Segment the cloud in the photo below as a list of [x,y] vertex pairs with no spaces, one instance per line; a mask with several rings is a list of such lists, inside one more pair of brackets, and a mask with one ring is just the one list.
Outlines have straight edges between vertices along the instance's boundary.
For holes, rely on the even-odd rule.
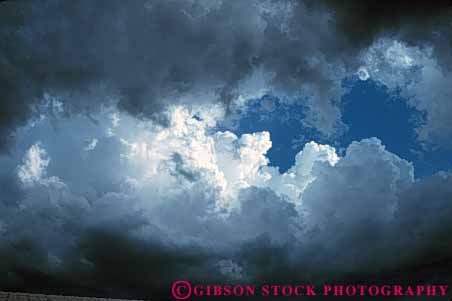
[[[377,9],[374,2],[364,4],[302,1],[214,1],[210,2],[176,1],[135,1],[126,5],[121,1],[95,3],[86,0],[68,3],[54,0],[41,2],[7,2],[2,4],[2,28],[0,35],[5,42],[0,51],[2,93],[6,99],[2,104],[1,148],[5,151],[15,134],[15,129],[40,116],[41,105],[49,98],[58,98],[60,108],[66,116],[82,112],[90,116],[105,106],[115,105],[121,110],[140,118],[157,120],[165,125],[164,109],[175,104],[193,104],[220,103],[226,107],[231,117],[246,109],[247,100],[270,94],[288,103],[296,102],[306,108],[305,126],[313,128],[326,138],[341,135],[346,128],[341,119],[341,98],[347,89],[341,82],[356,72],[361,65],[360,54],[382,38],[397,40],[408,47],[431,48],[431,60],[437,64],[424,75],[425,86],[432,85],[448,90],[444,83],[448,77],[448,66],[452,61],[448,50],[450,5],[448,1],[438,1],[433,5],[427,5],[423,2],[386,4]],[[427,123],[432,124],[432,129],[422,129],[419,133],[420,141],[447,140],[451,133],[442,131],[448,114],[436,112],[437,97],[430,97],[425,101],[421,92],[417,92],[416,98],[411,105],[420,111],[429,113]],[[405,73],[403,81],[410,80]]]
[[[24,179],[34,178],[33,185],[18,185],[18,190],[5,191],[1,199],[1,232],[0,249],[6,260],[0,268],[8,277],[2,283],[2,287],[21,287],[36,278],[48,279],[52,286],[43,285],[40,291],[55,292],[55,285],[82,293],[115,296],[145,296],[149,294],[161,294],[173,279],[184,277],[197,280],[209,279],[213,273],[218,281],[272,281],[293,280],[302,270],[313,281],[321,279],[340,279],[346,275],[363,275],[374,272],[383,277],[396,268],[404,269],[420,262],[429,264],[426,253],[447,260],[450,252],[450,229],[447,217],[450,210],[450,174],[445,172],[423,179],[415,179],[413,165],[385,149],[380,139],[372,138],[351,143],[341,157],[332,146],[310,142],[297,154],[294,166],[284,173],[269,165],[265,154],[271,146],[271,136],[265,131],[238,136],[231,132],[215,130],[216,121],[221,120],[224,112],[220,106],[194,108],[175,106],[167,110],[168,126],[143,121],[118,112],[121,121],[115,128],[115,136],[110,136],[105,130],[111,127],[110,108],[96,115],[97,124],[86,123],[87,117],[83,115],[61,120],[57,128],[50,126],[51,120],[46,116],[18,136],[15,153],[22,153],[24,157],[2,157],[3,165],[15,173],[17,182],[21,184],[20,169]],[[84,149],[87,134],[98,137],[97,147],[87,153]],[[1,177],[6,182],[8,173]]]
[[23,184],[31,184],[34,182],[38,182],[42,180],[45,173],[50,160],[46,158],[46,151],[42,149],[38,143],[31,146],[27,152],[23,160],[23,164],[18,167],[17,175]]
[[98,141],[96,138],[92,138],[91,140],[87,140],[86,143],[86,145],[84,149],[86,151],[91,151],[95,149],[97,145]]
[[6,100],[2,104],[2,129],[4,140],[1,144],[4,149],[15,129],[40,114],[36,110],[48,95],[59,98],[65,114],[79,113],[92,114],[102,105],[117,104],[118,108],[138,117],[164,121],[160,114],[168,105],[180,103],[222,103],[233,112],[235,106],[250,98],[270,92],[286,98],[297,96],[309,109],[311,113],[305,123],[326,135],[332,135],[340,125],[340,111],[335,105],[342,92],[340,81],[344,73],[341,57],[330,48],[339,49],[341,43],[327,15],[322,12],[311,11],[300,1],[253,1],[241,2],[219,1],[208,2],[178,1],[136,1],[126,5],[121,1],[98,3],[87,1],[68,3],[50,0],[39,3],[26,2],[2,4],[2,28],[0,35],[7,42],[1,47],[2,92]]
[[[437,147],[447,146],[451,134],[449,126],[450,67],[448,10],[442,0],[429,9],[424,2],[387,4],[377,11],[372,3],[289,1],[134,1],[126,4],[122,1],[97,2],[81,1],[6,2],[1,4],[0,51],[0,90],[5,99],[0,105],[0,150],[10,150],[0,156],[0,256],[1,288],[45,290],[143,298],[162,293],[175,278],[227,281],[258,281],[333,278],[371,274],[383,277],[398,269],[403,278],[413,276],[407,271],[420,262],[439,270],[431,258],[450,261],[450,173],[446,171],[423,179],[415,179],[413,165],[387,150],[379,139],[371,138],[351,143],[343,155],[330,145],[308,142],[296,156],[294,166],[283,173],[269,164],[267,153],[272,146],[270,132],[264,131],[238,135],[231,130],[250,100],[271,94],[282,102],[306,107],[303,124],[330,138],[347,128],[341,121],[342,80],[356,73],[361,80],[373,80],[399,94],[422,115],[415,126],[420,143]],[[268,112],[274,112],[268,96],[261,101]],[[225,123],[230,129],[218,130]]]
[[417,138],[426,148],[433,147],[450,147],[451,130],[447,123],[452,113],[452,108],[449,101],[452,93],[449,83],[451,76],[450,70],[440,64],[440,60],[434,56],[433,46],[410,46],[404,42],[387,39],[381,39],[372,44],[362,55],[363,66],[371,79],[382,84],[389,89],[392,93],[399,94],[405,99],[408,105],[420,113],[415,123]]
[[[410,44],[434,40],[438,42],[432,35],[432,29],[435,29],[438,35],[447,35],[451,10],[450,2],[446,0],[435,1],[434,3],[427,3],[424,1],[397,1],[383,4],[377,1],[356,2],[352,1],[346,1],[338,2],[330,0],[310,3],[313,5],[325,5],[333,11],[337,20],[337,26],[357,48],[364,48],[369,45],[377,39],[388,34],[398,36]],[[447,42],[441,41],[442,46],[446,46]]]
[[[312,241],[317,245],[324,243],[319,253],[326,252],[319,257],[338,261],[349,269],[360,268],[362,264],[366,267],[377,260],[379,268],[395,263],[390,259],[394,248],[398,247],[396,235],[401,235],[395,215],[398,209],[398,194],[414,184],[413,168],[412,164],[387,151],[378,139],[372,138],[353,143],[349,145],[344,156],[333,166],[324,165],[315,167],[313,172],[317,179],[306,189],[302,196],[302,207],[306,213],[304,221],[312,233]],[[345,252],[347,244],[355,247]],[[381,244],[386,244],[387,248],[380,249]],[[381,257],[383,250],[389,253]],[[374,253],[377,249],[379,254]]]
[[451,68],[452,56],[450,52],[452,33],[450,21],[452,14],[452,7],[450,1],[444,0],[428,3],[424,1],[395,1],[383,4],[377,1],[341,1],[341,2],[325,0],[308,2],[314,7],[326,7],[333,15],[336,30],[344,35],[349,42],[348,51],[356,50],[357,60],[348,60],[349,67],[354,68],[361,80],[369,78],[389,88],[392,93],[399,94],[407,101],[408,105],[420,113],[412,118],[416,120],[416,133],[419,141],[425,148],[450,148],[450,142],[451,132],[447,122],[450,118],[451,112],[449,101],[451,93],[449,83],[451,76]]

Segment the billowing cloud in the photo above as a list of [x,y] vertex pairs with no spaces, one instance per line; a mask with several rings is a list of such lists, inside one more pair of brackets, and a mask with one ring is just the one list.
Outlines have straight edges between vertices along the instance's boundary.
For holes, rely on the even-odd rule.
[[420,112],[415,124],[418,140],[426,147],[432,146],[436,147],[445,146],[450,147],[451,130],[448,123],[452,115],[452,108],[450,104],[452,89],[449,84],[452,74],[448,67],[442,66],[439,59],[435,57],[432,46],[410,46],[403,42],[386,39],[382,39],[375,42],[362,56],[363,68],[371,79],[384,85],[393,93],[400,94],[409,106]]
[[[5,42],[0,50],[2,93],[5,100],[2,104],[1,145],[4,150],[17,127],[25,124],[29,119],[40,115],[39,107],[49,96],[58,98],[65,114],[85,112],[88,116],[104,105],[116,104],[118,108],[140,118],[150,118],[165,123],[165,119],[160,113],[169,105],[181,103],[222,103],[231,114],[242,108],[248,99],[272,94],[288,102],[296,102],[306,107],[305,126],[316,129],[321,135],[329,137],[342,133],[346,128],[341,119],[341,98],[346,89],[340,82],[356,72],[362,63],[359,54],[381,38],[388,38],[407,43],[407,47],[432,48],[428,59],[438,65],[425,72],[426,85],[433,83],[440,89],[448,89],[442,83],[450,76],[443,70],[440,75],[437,67],[450,64],[449,24],[450,6],[448,1],[438,1],[433,5],[422,2],[388,5],[382,10],[374,8],[375,3],[357,4],[349,2],[339,4],[328,1],[209,1],[135,1],[126,5],[122,0],[97,3],[87,0],[68,3],[54,0],[41,2],[3,2],[0,36]],[[444,128],[444,118],[429,117],[428,123],[438,123],[419,133],[421,140],[435,140],[438,135],[448,137],[450,133],[439,134],[439,128]],[[422,112],[436,111],[437,97],[424,100],[422,93],[418,92],[413,102],[422,102],[423,106],[412,104]]]
[[[420,114],[414,122],[418,140],[425,148],[450,146],[451,129],[450,10],[450,1],[379,4],[379,10],[372,1],[222,1],[163,0],[129,1],[65,1],[50,0],[37,2],[4,2],[0,4],[0,95],[0,240],[0,288],[130,297],[164,296],[170,282],[176,279],[247,282],[334,279],[372,274],[388,278],[395,269],[402,281],[416,273],[416,265],[433,266],[434,272],[449,278],[451,242],[451,173],[446,170],[418,180],[413,164],[386,149],[383,142],[375,137],[352,142],[345,150],[313,140],[303,145],[292,166],[285,173],[270,164],[268,152],[272,147],[272,136],[266,130],[237,134],[234,127],[249,109],[249,100],[260,100],[265,114],[273,114],[276,103],[303,107],[303,114],[291,115],[307,128],[333,141],[348,127],[343,122],[341,99],[348,87],[342,83],[346,79],[370,81],[383,85]],[[427,272],[422,279],[433,278]]]
[[37,112],[32,108],[43,101],[45,93],[61,98],[65,112],[94,112],[102,104],[117,103],[118,107],[136,116],[160,120],[158,113],[169,104],[183,102],[219,102],[231,107],[231,102],[273,91],[282,96],[300,95],[305,89],[310,95],[306,101],[313,114],[308,123],[331,135],[340,121],[340,112],[333,104],[332,99],[340,95],[341,66],[333,64],[338,60],[336,55],[330,57],[323,53],[328,46],[338,48],[336,36],[327,16],[320,12],[309,12],[303,3],[292,1],[225,1],[197,2],[185,1],[136,1],[126,5],[121,1],[95,3],[88,1],[69,3],[59,1],[2,3],[1,38],[6,41],[1,50],[2,89],[5,100],[2,105],[2,137],[7,137],[17,125],[22,125]]
[[31,184],[34,182],[38,182],[42,180],[49,162],[49,159],[46,159],[46,152],[40,147],[39,143],[38,143],[31,146],[24,157],[22,165],[18,166],[18,170],[17,175],[23,184]]
[[[51,126],[51,119],[44,117],[19,133],[15,150],[19,157],[2,157],[14,173],[20,193],[12,191],[2,197],[0,250],[8,260],[0,267],[7,276],[2,285],[6,287],[20,287],[20,282],[38,277],[51,277],[79,292],[143,297],[150,293],[162,293],[171,281],[181,277],[202,280],[215,273],[218,280],[231,281],[289,280],[300,271],[304,276],[307,272],[312,279],[385,271],[411,264],[426,254],[448,258],[450,247],[447,214],[450,210],[450,175],[446,172],[420,180],[415,178],[412,164],[386,150],[382,142],[375,138],[352,142],[341,157],[332,146],[310,142],[297,154],[294,166],[283,174],[269,164],[266,154],[271,146],[271,136],[266,132],[249,133],[238,136],[231,132],[215,130],[216,122],[225,115],[222,106],[196,107],[173,106],[166,111],[167,125],[144,121],[107,109],[95,116],[97,124],[86,123],[86,116],[60,120],[57,127]],[[87,136],[98,140],[95,148],[85,152]],[[443,243],[433,244],[430,238],[440,238]],[[115,136],[107,130],[114,127]]]

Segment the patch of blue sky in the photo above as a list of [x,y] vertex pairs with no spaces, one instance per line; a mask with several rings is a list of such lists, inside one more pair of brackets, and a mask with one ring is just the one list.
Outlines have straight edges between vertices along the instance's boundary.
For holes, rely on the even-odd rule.
[[280,171],[284,172],[294,164],[295,155],[303,148],[304,144],[312,140],[333,145],[341,153],[351,142],[371,137],[378,137],[390,152],[392,152],[414,164],[416,177],[421,177],[432,174],[440,170],[452,170],[452,150],[424,150],[417,140],[415,131],[416,125],[415,119],[420,116],[418,112],[407,106],[406,102],[397,95],[390,93],[383,87],[370,80],[363,81],[350,80],[344,81],[344,85],[349,85],[349,92],[342,98],[342,121],[349,127],[341,136],[330,139],[323,137],[314,129],[306,127],[303,122],[306,112],[305,107],[295,100],[290,105],[270,95],[266,95],[259,99],[251,100],[247,111],[243,113],[238,125],[233,131],[238,135],[246,133],[261,131],[270,131],[272,147],[267,154],[270,160],[270,165],[279,167]]
[[376,137],[380,139],[389,151],[396,154],[400,157],[414,163],[416,177],[421,177],[432,174],[440,170],[448,170],[452,168],[452,163],[450,159],[452,154],[451,150],[443,149],[441,150],[423,149],[416,138],[416,120],[420,117],[420,113],[408,106],[406,101],[396,94],[390,93],[382,86],[370,80],[365,81],[354,81],[352,86],[348,94],[344,95],[343,100],[342,120],[349,127],[340,140],[341,145],[346,146],[353,141],[371,137]]
[[272,147],[267,153],[271,166],[277,166],[282,173],[290,168],[294,163],[296,154],[303,148],[304,144],[312,140],[319,141],[320,139],[318,132],[313,129],[305,127],[303,123],[305,116],[305,107],[299,104],[302,102],[293,101],[293,105],[282,102],[277,98],[270,95],[266,95],[261,98],[250,100],[247,110],[241,114],[241,118],[238,122],[238,126],[232,131],[238,135],[261,131],[269,131],[272,142]]

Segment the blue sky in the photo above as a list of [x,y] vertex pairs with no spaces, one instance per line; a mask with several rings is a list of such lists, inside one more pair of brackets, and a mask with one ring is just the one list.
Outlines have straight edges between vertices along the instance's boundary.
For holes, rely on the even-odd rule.
[[[431,175],[438,171],[452,168],[450,158],[452,151],[446,148],[440,149],[434,149],[430,147],[423,147],[416,138],[416,118],[420,113],[407,105],[407,101],[397,94],[389,92],[387,88],[371,80],[363,81],[351,79],[344,81],[343,85],[349,85],[350,89],[342,98],[342,120],[347,128],[342,135],[326,138],[321,135],[314,129],[305,126],[302,121],[305,116],[305,109],[302,105],[294,104],[284,104],[276,98],[268,95],[254,101],[245,115],[239,122],[239,126],[233,131],[239,135],[259,131],[270,131],[273,146],[268,152],[270,165],[279,167],[280,171],[284,172],[294,164],[295,155],[302,149],[305,143],[312,140],[334,146],[340,151],[345,149],[351,142],[373,137],[379,138],[389,151],[414,164],[416,178]],[[273,110],[269,112],[262,105],[264,99],[272,100],[274,104]]]

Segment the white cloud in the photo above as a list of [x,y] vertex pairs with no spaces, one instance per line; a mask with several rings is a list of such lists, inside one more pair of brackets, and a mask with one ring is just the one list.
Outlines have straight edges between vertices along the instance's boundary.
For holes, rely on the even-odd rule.
[[380,39],[363,53],[362,60],[372,79],[388,87],[393,93],[399,90],[402,97],[406,98],[408,105],[424,115],[418,122],[416,130],[418,140],[426,146],[450,146],[452,134],[450,123],[452,116],[452,105],[450,100],[452,96],[452,87],[450,83],[452,79],[452,73],[440,65],[434,56],[432,47],[409,46],[402,42],[386,39]]
[[[218,207],[223,209],[240,208],[237,198],[239,190],[254,186],[264,188],[270,188],[279,194],[291,199],[294,203],[298,203],[302,192],[309,183],[315,179],[310,173],[315,162],[326,162],[331,165],[336,164],[339,159],[333,147],[312,142],[307,144],[301,152],[297,154],[295,165],[284,174],[280,174],[276,168],[268,166],[269,161],[266,154],[272,145],[268,131],[249,134],[243,134],[240,138],[230,131],[220,132],[211,131],[215,125],[214,121],[199,120],[194,117],[195,113],[181,107],[174,107],[170,114],[170,127],[158,129],[151,135],[139,134],[139,142],[133,138],[122,139],[123,144],[126,148],[123,157],[128,159],[129,163],[142,169],[140,181],[142,185],[153,186],[156,176],[160,179],[166,179],[166,183],[171,183],[176,180],[172,175],[183,170],[186,177],[198,175],[197,182],[202,182],[208,192],[214,194]],[[191,187],[193,183],[179,183],[179,190],[185,187]],[[160,187],[171,190],[168,186],[157,180]],[[173,163],[176,153],[178,162]]]
[[370,77],[369,73],[365,67],[360,67],[357,72],[357,74],[360,80],[365,81],[369,79]]
[[[71,251],[83,232],[98,227],[140,238],[184,247],[204,247],[221,256],[213,261],[214,268],[230,279],[246,278],[255,273],[238,254],[244,243],[260,242],[262,237],[270,244],[289,246],[294,262],[309,269],[316,262],[322,262],[325,268],[353,270],[375,264],[390,265],[413,253],[426,242],[410,243],[411,250],[402,249],[409,243],[399,238],[404,231],[438,232],[439,226],[428,226],[428,221],[444,221],[444,214],[425,203],[422,211],[428,213],[428,220],[415,209],[440,181],[446,181],[439,186],[444,193],[434,197],[432,202],[448,212],[450,206],[446,201],[448,180],[438,177],[429,185],[415,180],[412,164],[389,152],[377,138],[371,138],[351,143],[343,156],[339,156],[334,147],[310,141],[296,156],[294,165],[284,173],[269,165],[267,154],[272,145],[270,134],[264,131],[239,136],[229,131],[217,131],[216,124],[225,114],[219,107],[196,107],[174,106],[168,110],[168,128],[122,115],[114,136],[99,139],[94,152],[82,152],[79,146],[92,131],[83,121],[63,120],[59,128],[65,135],[50,135],[54,129],[45,127],[44,121],[32,129],[43,143],[31,145],[17,169],[17,177],[23,185],[21,196],[14,207],[3,206],[0,215],[5,242],[20,237],[30,237],[64,265],[64,255]],[[111,119],[99,115],[101,129],[111,126]]]
[[412,185],[414,181],[413,168],[412,164],[387,151],[378,139],[372,138],[354,142],[347,148],[345,156],[334,165],[318,165],[313,172],[317,179],[307,189],[303,198],[303,207],[308,213],[308,224],[314,227],[319,226],[334,225],[336,220],[344,224],[352,224],[365,219],[373,219],[379,222],[384,223],[394,218],[394,213],[396,208],[397,194]]
[[98,141],[98,139],[94,138],[90,139],[89,139],[85,141],[85,145],[84,150],[87,151],[91,151],[95,149],[97,145]]
[[38,142],[29,148],[23,159],[23,164],[19,165],[17,169],[17,175],[19,179],[22,183],[26,185],[30,185],[34,183],[42,180],[46,173],[46,169],[51,159],[48,159],[46,151],[42,148]]

